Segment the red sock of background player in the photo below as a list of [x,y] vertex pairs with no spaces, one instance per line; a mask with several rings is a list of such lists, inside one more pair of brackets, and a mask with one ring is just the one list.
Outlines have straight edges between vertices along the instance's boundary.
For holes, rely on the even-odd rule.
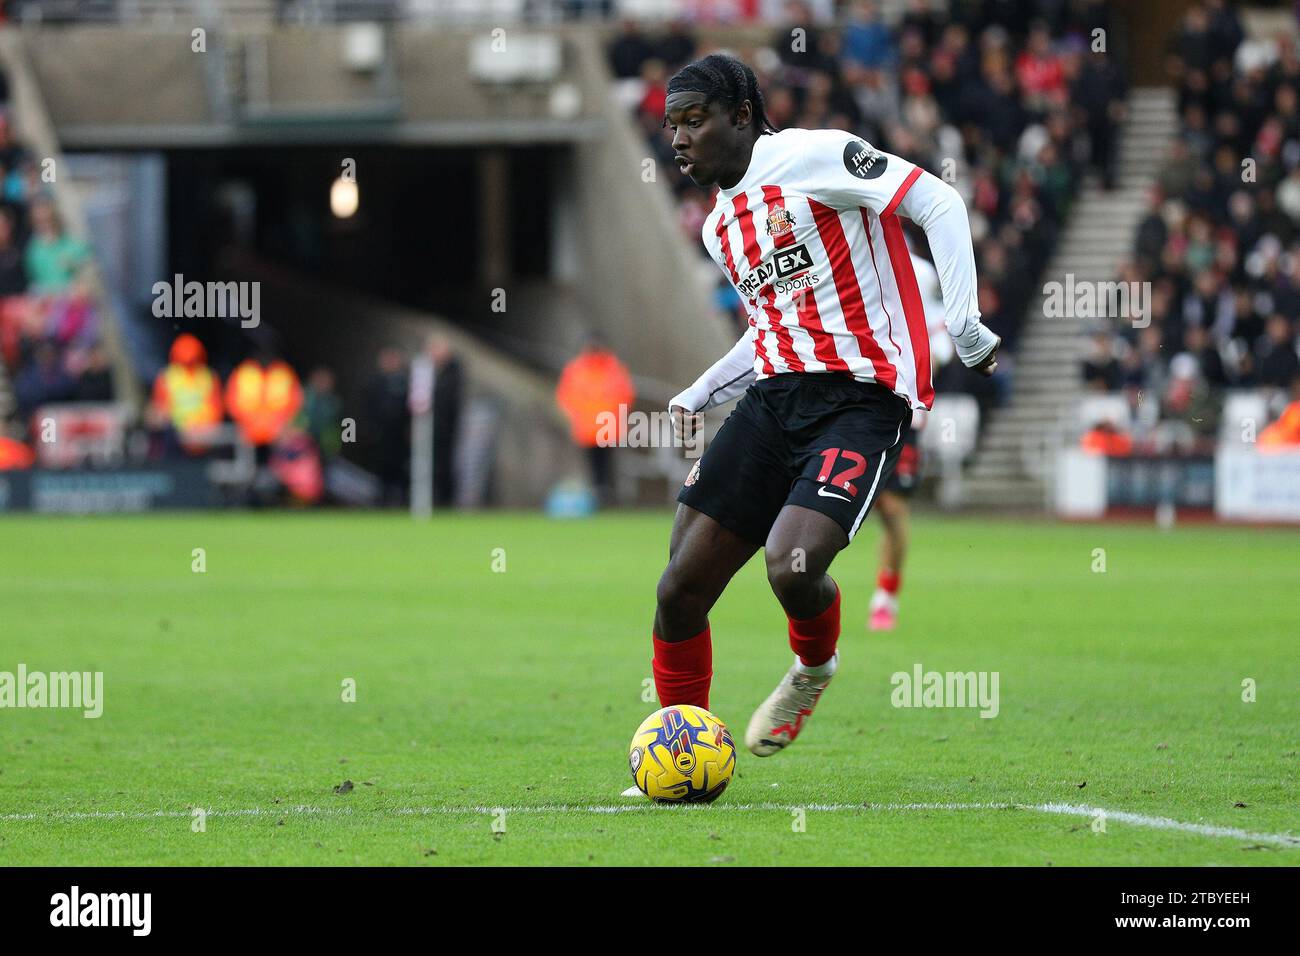
[[877,585],[879,589],[892,597],[896,597],[901,585],[901,572],[895,571],[890,571],[882,569],[878,574]]
[[790,646],[799,659],[800,670],[807,674],[828,675],[834,672],[835,664],[834,657],[840,629],[840,594],[837,584],[835,596],[829,607],[814,618],[803,620],[788,618],[788,627]]
[[653,638],[654,656],[652,662],[652,671],[661,707],[688,704],[708,709],[708,698],[712,674],[711,630],[706,626],[704,630],[684,641],[672,642],[662,640],[655,634]]

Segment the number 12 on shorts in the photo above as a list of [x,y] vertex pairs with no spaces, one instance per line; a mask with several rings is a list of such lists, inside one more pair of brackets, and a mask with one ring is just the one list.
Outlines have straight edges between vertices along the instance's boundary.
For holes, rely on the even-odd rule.
[[[842,488],[852,495],[856,495],[857,491],[852,480],[861,476],[866,471],[866,461],[863,455],[847,449],[830,448],[820,452],[823,462],[817,481],[821,483],[828,483]],[[840,458],[844,459],[849,465],[831,478],[831,474]]]

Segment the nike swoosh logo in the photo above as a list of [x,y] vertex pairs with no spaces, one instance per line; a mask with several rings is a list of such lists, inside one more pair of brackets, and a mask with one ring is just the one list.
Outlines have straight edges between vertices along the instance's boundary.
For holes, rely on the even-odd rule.
[[824,486],[819,486],[818,491],[818,495],[823,496],[835,497],[845,501],[851,501],[851,498],[830,491]]

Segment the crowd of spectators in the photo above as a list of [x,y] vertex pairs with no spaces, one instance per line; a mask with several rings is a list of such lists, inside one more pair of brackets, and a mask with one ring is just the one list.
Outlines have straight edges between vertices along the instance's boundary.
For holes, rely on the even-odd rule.
[[[952,361],[936,374],[937,389],[970,392],[989,402],[1006,391],[1021,323],[1083,176],[1091,166],[1107,187],[1114,182],[1115,125],[1122,117],[1126,83],[1113,49],[1099,50],[1111,34],[1106,5],[1092,0],[1015,0],[953,3],[939,10],[925,0],[913,0],[899,21],[886,23],[875,0],[811,4],[786,2],[765,46],[731,50],[753,66],[775,127],[844,128],[947,179],[964,195],[970,213],[983,321],[1003,337],[1006,359],[992,384]],[[673,166],[671,143],[661,128],[667,79],[685,63],[708,52],[681,21],[653,34],[626,21],[608,47],[609,62],[658,162],[660,180],[670,183],[679,205],[682,234],[705,257],[698,233],[713,203],[713,192],[696,187]],[[746,321],[743,303],[713,264],[704,259],[719,310],[740,327]],[[914,249],[929,255],[921,230],[911,230]]]
[[9,420],[0,421],[0,439],[30,447],[34,439],[32,413],[46,404],[76,401],[111,401],[113,394],[109,357],[101,343],[95,304],[83,273],[91,257],[87,244],[65,232],[54,199],[54,177],[47,175],[35,156],[13,136],[7,81],[0,76],[0,357],[13,399]]
[[1121,280],[1151,283],[1150,325],[1129,322],[1099,329],[1081,373],[1091,390],[1125,395],[1131,412],[1132,437],[1140,446],[1168,434],[1189,448],[1211,448],[1222,425],[1222,411],[1229,390],[1258,390],[1273,415],[1280,411],[1300,373],[1297,319],[1300,315],[1300,55],[1294,34],[1248,41],[1234,7],[1225,0],[1205,0],[1188,8],[1167,49],[1169,71],[1177,87],[1178,132],[1150,197],[1150,206],[1137,231],[1131,258],[1120,267]]

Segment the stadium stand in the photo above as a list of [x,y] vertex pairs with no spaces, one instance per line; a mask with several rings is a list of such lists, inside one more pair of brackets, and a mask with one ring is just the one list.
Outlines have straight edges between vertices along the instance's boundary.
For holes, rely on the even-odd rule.
[[1129,414],[1115,426],[1130,432],[1135,450],[1150,453],[1178,448],[1210,453],[1218,442],[1252,443],[1284,409],[1300,372],[1297,320],[1300,308],[1300,59],[1294,33],[1249,38],[1232,5],[1216,0],[1191,6],[1168,43],[1169,72],[1177,87],[1178,132],[1165,158],[1120,276],[1151,285],[1150,326],[1111,321],[1096,328],[1091,355],[1080,366],[1087,389],[1120,397]]

